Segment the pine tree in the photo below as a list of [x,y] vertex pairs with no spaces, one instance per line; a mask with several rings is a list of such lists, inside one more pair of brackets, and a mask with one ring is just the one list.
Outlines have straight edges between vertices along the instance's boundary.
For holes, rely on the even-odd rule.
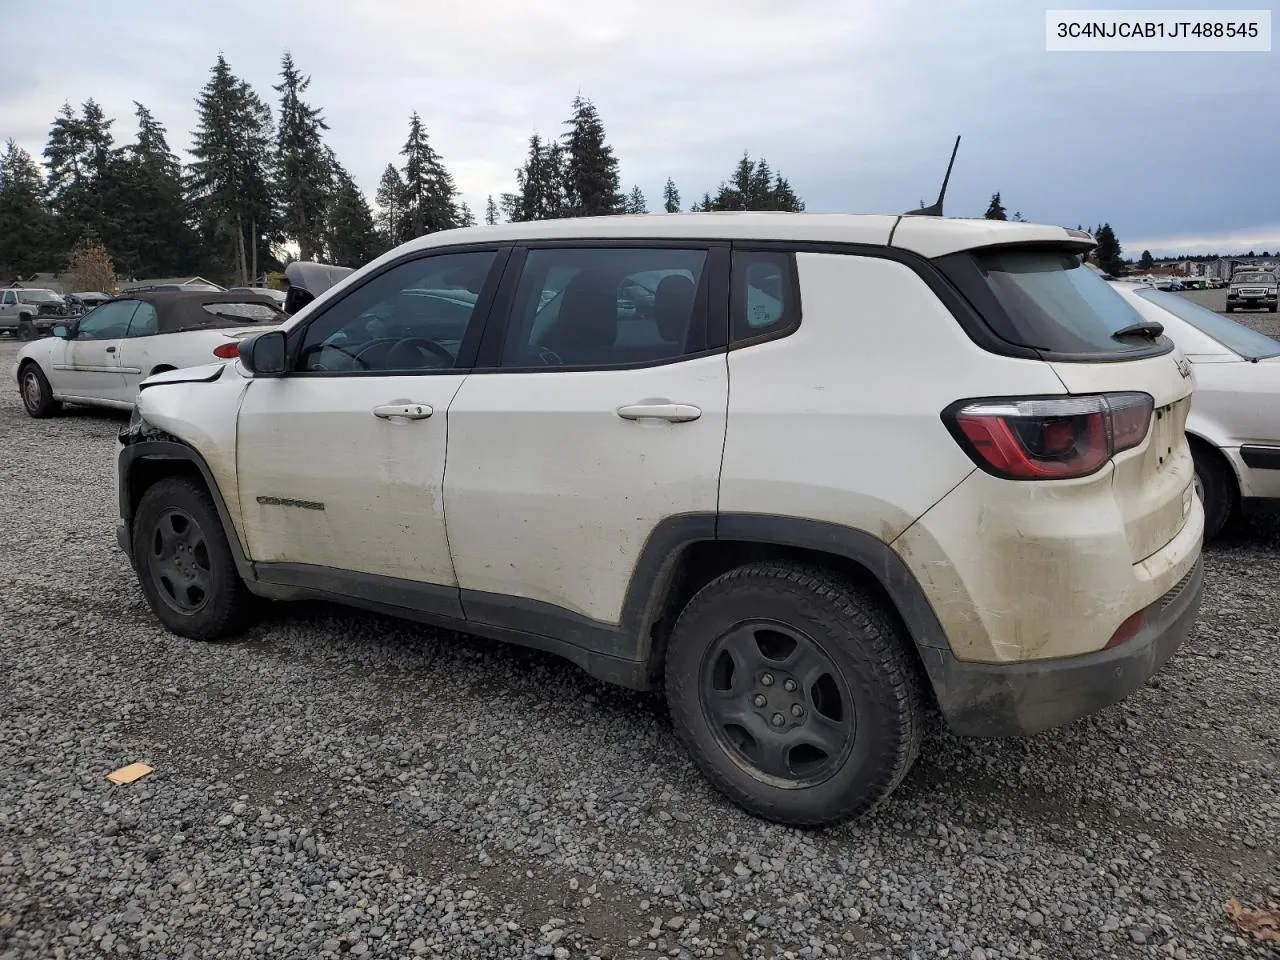
[[713,211],[769,211],[800,212],[804,210],[804,203],[796,194],[787,179],[773,172],[764,158],[754,162],[745,151],[729,180],[721,184],[716,197],[706,196],[700,208],[703,212]]
[[216,265],[243,283],[272,260],[270,243],[282,239],[275,210],[272,183],[273,133],[270,109],[246,82],[236,77],[224,57],[220,54],[197,101],[197,126],[194,132],[187,186],[188,200],[195,212],[203,238]]
[[[44,154],[48,168],[48,193],[50,205],[55,217],[55,245],[64,252],[81,237],[92,235],[107,240],[109,247],[121,233],[119,219],[121,211],[118,194],[120,186],[111,130],[113,121],[107,118],[95,100],[89,98],[82,106],[78,117],[68,103],[64,104],[53,124]],[[65,258],[57,257],[58,264]]]
[[1122,276],[1125,272],[1125,265],[1121,255],[1121,247],[1109,223],[1103,223],[1097,230],[1095,237],[1097,245],[1094,251],[1094,262],[1107,274],[1115,277]]
[[565,179],[569,216],[597,216],[626,212],[626,198],[621,194],[617,159],[606,141],[604,126],[597,110],[591,102],[579,95],[572,102],[573,116],[564,124],[570,128],[561,138],[566,155]]
[[1153,268],[1155,264],[1155,262],[1149,250],[1143,250],[1139,262],[1139,267],[1143,270],[1149,270]]
[[398,171],[393,164],[388,164],[380,179],[375,198],[379,210],[376,220],[384,248],[389,249],[401,244],[405,228],[407,198],[405,185]]
[[297,241],[301,260],[313,260],[322,240],[327,209],[334,194],[331,170],[322,140],[324,131],[329,129],[319,110],[300,99],[310,85],[311,77],[300,74],[290,53],[286,50],[281,61],[281,83],[272,88],[280,95],[280,110],[276,146],[277,191],[282,205],[284,233]]
[[1000,192],[996,192],[992,197],[988,208],[984,215],[985,219],[998,220],[1008,220],[1005,209],[1001,202]]
[[1015,211],[1012,217],[1013,222],[1027,222],[1025,218],[1021,215],[1020,211]]
[[27,277],[48,265],[52,256],[53,222],[45,203],[45,189],[39,166],[29,154],[9,138],[0,154],[0,281]]
[[624,212],[627,214],[642,215],[648,213],[646,200],[638,185],[634,185],[625,203]]
[[168,276],[197,270],[198,240],[187,220],[188,211],[183,196],[181,164],[169,146],[165,128],[144,105],[134,102],[138,131],[135,142],[118,152],[123,184],[120,199],[122,231],[112,252],[116,271],[135,277]]
[[669,176],[664,186],[664,210],[668,213],[676,213],[680,212],[680,195],[673,180]]
[[332,204],[327,220],[325,244],[328,261],[337,265],[358,268],[378,256],[383,251],[367,200],[350,177],[343,172],[342,179],[333,196]]
[[496,225],[498,221],[498,209],[496,204],[492,195],[490,194],[487,199],[485,217],[485,221],[486,225]]
[[464,202],[459,202],[458,207],[457,227],[468,227],[476,225],[476,219],[468,204]]
[[517,191],[503,195],[501,201],[503,212],[512,223],[549,219],[564,216],[567,206],[565,152],[556,141],[544,141],[536,132],[529,139],[529,153],[523,166],[516,170]]
[[404,240],[457,226],[459,219],[455,185],[441,158],[430,145],[428,135],[419,115],[415,110],[410,119],[410,134],[400,154],[406,158],[403,173],[407,206],[406,219],[409,231]]

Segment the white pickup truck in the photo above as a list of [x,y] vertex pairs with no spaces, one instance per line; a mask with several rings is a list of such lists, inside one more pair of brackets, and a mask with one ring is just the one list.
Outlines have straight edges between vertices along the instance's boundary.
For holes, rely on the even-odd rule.
[[66,319],[70,311],[64,299],[52,290],[37,288],[17,288],[11,287],[0,290],[0,333],[7,333],[20,340],[32,340],[41,335],[47,335],[55,324]]

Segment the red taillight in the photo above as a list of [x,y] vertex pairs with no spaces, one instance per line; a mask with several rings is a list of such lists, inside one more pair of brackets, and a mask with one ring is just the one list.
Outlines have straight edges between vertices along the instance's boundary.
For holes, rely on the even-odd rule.
[[944,417],[963,447],[980,467],[998,476],[1010,479],[1058,479],[1084,477],[1100,470],[1113,455],[1141,444],[1147,434],[1153,409],[1153,397],[1143,393],[1114,394],[1038,399],[1005,399],[970,402]]
[[216,347],[213,351],[213,355],[221,359],[236,359],[238,356],[238,341],[230,341]]

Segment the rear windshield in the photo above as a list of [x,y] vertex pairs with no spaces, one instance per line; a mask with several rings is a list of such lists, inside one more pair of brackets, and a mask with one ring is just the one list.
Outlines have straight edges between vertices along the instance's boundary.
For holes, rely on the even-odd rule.
[[267,304],[248,302],[214,302],[202,304],[203,309],[215,317],[249,323],[264,322],[283,322],[284,314]]
[[18,301],[31,304],[48,303],[58,303],[62,302],[62,298],[52,291],[46,290],[28,289],[18,290]]
[[1124,354],[1151,348],[1150,338],[1139,336],[1114,337],[1118,331],[1144,322],[1140,314],[1074,253],[1054,250],[1005,249],[975,252],[974,259],[989,291],[997,302],[1004,317],[992,324],[1007,328],[996,332],[1015,343],[1052,353],[1071,354]]
[[1253,360],[1280,356],[1280,342],[1273,339],[1175,294],[1149,289],[1140,289],[1136,294],[1178,317],[1220,344],[1243,358]]

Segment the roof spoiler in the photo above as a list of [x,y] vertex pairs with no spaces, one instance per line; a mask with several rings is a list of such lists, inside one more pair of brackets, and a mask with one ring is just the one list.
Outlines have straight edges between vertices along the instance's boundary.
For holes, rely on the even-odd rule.
[[932,216],[939,217],[943,216],[943,201],[961,137],[957,135],[951,156],[938,197],[934,204],[904,213],[903,216]]

